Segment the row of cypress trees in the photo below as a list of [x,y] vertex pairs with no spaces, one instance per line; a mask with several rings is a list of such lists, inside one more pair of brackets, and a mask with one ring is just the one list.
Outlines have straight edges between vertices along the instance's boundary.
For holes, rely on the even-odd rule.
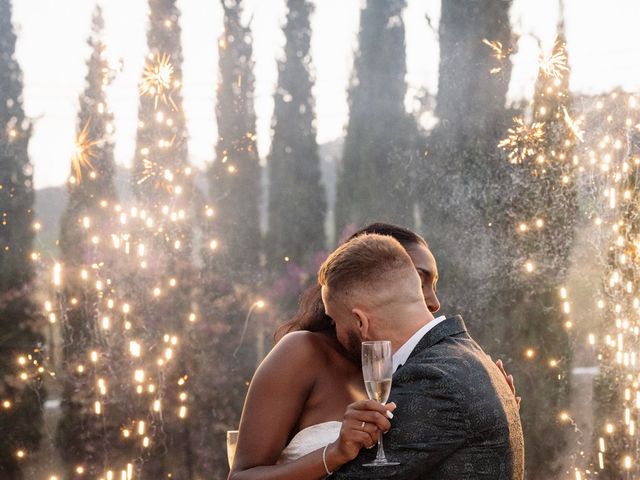
[[[140,447],[122,439],[122,420],[139,414],[146,406],[119,383],[131,373],[126,338],[109,337],[98,331],[110,299],[121,305],[132,303],[138,319],[131,328],[151,351],[161,347],[166,332],[179,334],[182,344],[176,365],[162,378],[166,385],[179,383],[189,371],[189,416],[147,417],[158,441],[144,456],[143,472],[157,479],[170,473],[187,479],[199,475],[222,477],[225,471],[224,431],[237,425],[242,401],[257,358],[244,347],[242,357],[234,357],[247,313],[261,287],[284,270],[284,258],[302,264],[325,246],[326,197],[322,186],[316,137],[310,48],[312,3],[308,0],[287,0],[286,44],[276,89],[272,147],[268,158],[269,190],[267,242],[261,242],[260,219],[261,171],[256,147],[251,26],[243,25],[241,0],[223,0],[224,32],[220,42],[216,160],[207,171],[208,195],[196,190],[190,172],[179,84],[175,84],[169,100],[142,96],[132,186],[139,204],[156,219],[167,204],[173,212],[185,211],[189,222],[163,223],[163,234],[149,237],[142,226],[130,233],[153,252],[153,267],[142,272],[99,243],[88,241],[84,217],[90,218],[90,231],[114,231],[111,209],[117,202],[113,178],[112,119],[104,93],[106,70],[100,11],[96,11],[85,93],[81,97],[77,128],[100,142],[70,188],[69,203],[61,224],[61,251],[70,281],[65,283],[63,409],[58,438],[71,477],[79,466],[96,475],[138,453]],[[514,45],[508,16],[511,0],[443,1],[440,25],[440,72],[436,109],[439,125],[427,135],[404,109],[406,65],[403,13],[407,0],[368,1],[361,12],[359,42],[349,94],[350,114],[337,188],[337,231],[381,219],[414,228],[422,225],[443,273],[442,299],[445,311],[465,313],[472,332],[491,352],[504,356],[522,388],[529,478],[553,478],[565,434],[555,415],[540,415],[561,407],[566,396],[571,353],[562,327],[557,289],[566,274],[575,218],[574,182],[562,183],[560,178],[571,174],[552,155],[571,156],[571,145],[556,148],[567,135],[557,114],[568,104],[568,71],[557,86],[540,73],[534,104],[534,118],[546,122],[545,169],[532,164],[510,165],[496,147],[515,113],[504,106],[511,73],[510,59],[496,59],[482,40],[500,41],[506,50]],[[39,363],[40,340],[33,322],[38,318],[30,294],[34,274],[28,255],[31,242],[33,190],[26,147],[30,131],[22,110],[20,71],[13,57],[15,45],[9,0],[0,0],[0,115],[7,128],[0,136],[2,221],[0,345],[10,358],[23,354]],[[3,367],[2,394],[14,407],[10,414],[0,412],[0,427],[12,433],[0,436],[0,470],[20,479],[18,449],[33,450],[38,442],[41,383],[37,376],[27,387],[15,380],[22,366],[12,362]],[[149,56],[170,55],[174,80],[181,82],[180,23],[175,0],[150,0]],[[108,407],[98,421],[93,411],[97,380],[111,378]],[[517,236],[518,226],[542,217],[546,227],[537,235]],[[78,374],[91,349],[101,350],[108,358]],[[532,256],[546,263],[532,276],[525,276],[522,266]],[[522,356],[524,345],[544,348],[535,363]],[[114,286],[98,291],[83,280],[83,269],[95,281]],[[167,397],[164,409],[175,411],[181,403]],[[173,291],[170,296],[149,294],[156,289]],[[549,233],[562,227],[562,242]],[[155,367],[136,360],[152,376]],[[546,368],[552,358],[559,369]],[[127,314],[112,314],[124,323]]]

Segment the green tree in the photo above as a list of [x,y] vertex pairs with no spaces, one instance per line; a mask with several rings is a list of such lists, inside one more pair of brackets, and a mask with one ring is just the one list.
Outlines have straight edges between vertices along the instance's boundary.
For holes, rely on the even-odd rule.
[[192,346],[190,342],[190,331],[195,273],[192,261],[194,220],[194,190],[187,148],[188,136],[181,95],[183,57],[181,43],[180,13],[175,0],[149,0],[149,18],[147,62],[140,83],[139,119],[133,169],[133,185],[139,208],[132,217],[143,220],[132,230],[130,242],[137,247],[139,267],[129,274],[128,287],[138,322],[132,329],[132,336],[142,339],[145,351],[138,369],[144,372],[145,381],[155,386],[151,398],[140,396],[135,400],[139,419],[146,419],[145,429],[150,442],[148,448],[144,446],[142,474],[151,478],[193,478],[193,448],[191,433],[195,419],[187,413],[190,403],[188,378],[192,365]]
[[243,328],[247,323],[255,324],[256,316],[251,316],[261,282],[259,202],[260,196],[260,167],[256,148],[252,40],[250,28],[241,22],[242,4],[240,0],[223,0],[224,30],[219,42],[219,65],[220,75],[216,111],[218,130],[216,158],[207,172],[211,202],[202,257],[203,263],[200,306],[202,320],[197,323],[199,344],[200,365],[216,365],[215,372],[208,371],[206,384],[196,390],[197,403],[207,417],[213,416],[200,431],[197,443],[203,449],[198,454],[198,472],[220,478],[227,474],[225,434],[226,430],[237,429],[247,386],[255,368],[256,358],[253,347],[254,329],[250,327],[244,335]]
[[349,95],[350,112],[342,162],[342,169],[337,188],[336,211],[337,232],[341,232],[348,225],[359,227],[371,221],[389,221],[410,226],[413,224],[413,200],[410,190],[413,163],[408,160],[416,135],[415,122],[405,109],[404,102],[407,88],[405,79],[406,73],[405,30],[402,15],[407,0],[390,0],[385,2],[369,0],[361,13],[359,40],[359,50],[355,59],[353,79]]
[[[435,113],[439,121],[427,140],[428,157],[421,175],[420,203],[425,234],[438,260],[441,275],[440,294],[444,311],[463,313],[475,337],[489,350],[501,341],[495,321],[485,315],[488,301],[493,293],[494,279],[499,276],[504,261],[493,240],[492,225],[506,205],[501,189],[509,183],[505,163],[496,147],[511,119],[505,105],[512,64],[508,54],[511,49],[511,31],[509,16],[511,1],[497,0],[443,1],[439,28],[440,44],[440,69]],[[485,39],[499,44],[504,56],[496,59],[495,51],[484,43]]]
[[220,50],[219,63],[220,74],[216,110],[218,130],[218,140],[216,146],[216,161],[212,163],[208,173],[210,196],[215,216],[215,237],[218,241],[216,251],[212,258],[215,264],[229,274],[231,279],[245,282],[253,278],[259,266],[260,236],[259,208],[260,194],[260,170],[255,131],[254,84],[251,30],[241,23],[242,2],[238,0],[221,0],[224,11],[224,31],[219,43]]
[[38,368],[42,361],[41,345],[43,340],[38,331],[39,314],[33,300],[34,268],[30,257],[33,238],[33,214],[34,192],[32,180],[32,168],[28,155],[28,145],[31,133],[31,126],[25,115],[22,104],[22,72],[15,58],[16,37],[12,23],[11,0],[0,0],[0,350],[3,360],[0,364],[0,476],[11,480],[23,478],[21,460],[27,461],[30,454],[38,448],[41,436],[43,391],[41,378]]
[[[607,252],[604,269],[602,312],[600,316],[601,328],[598,335],[599,373],[594,382],[594,469],[603,479],[633,478],[640,473],[635,454],[640,447],[637,435],[637,377],[632,374],[637,336],[635,324],[639,307],[637,292],[640,276],[637,260],[637,251],[640,240],[640,211],[638,207],[638,187],[640,156],[640,135],[635,127],[639,120],[638,114],[628,94],[618,90],[609,95],[599,97],[595,116],[588,118],[589,125],[596,125],[598,130],[593,136],[598,139],[607,139],[599,148],[598,153],[607,166],[609,174],[594,192],[598,193],[604,204],[597,213],[603,224],[601,228]],[[626,465],[625,458],[631,459],[630,465]]]
[[566,446],[569,427],[560,414],[567,410],[572,354],[568,330],[570,306],[565,286],[574,239],[578,207],[576,180],[577,167],[574,163],[574,149],[579,131],[572,129],[568,58],[565,43],[563,21],[558,26],[558,36],[550,55],[557,60],[554,68],[545,61],[539,71],[533,104],[532,125],[525,125],[526,130],[539,131],[542,137],[531,146],[532,155],[516,158],[513,151],[510,158],[511,186],[504,189],[510,201],[502,215],[495,220],[493,230],[503,248],[503,254],[510,263],[510,269],[503,272],[499,295],[494,297],[489,308],[491,317],[501,320],[505,340],[499,354],[513,360],[510,370],[517,379],[519,392],[526,400],[521,411],[527,449],[527,471],[530,479],[556,478],[562,471],[563,450]]
[[324,223],[326,207],[325,191],[321,183],[320,162],[316,137],[314,102],[312,94],[313,78],[311,71],[310,44],[311,37],[310,22],[313,6],[308,0],[288,0],[288,13],[284,31],[286,40],[285,57],[279,64],[279,80],[275,95],[275,104],[271,150],[268,160],[269,176],[269,233],[267,237],[267,250],[271,265],[281,272],[285,257],[300,266],[309,260],[309,256],[325,247]]
[[[113,355],[114,359],[106,370],[102,364],[86,364],[90,351],[101,347],[105,333],[98,324],[108,310],[104,292],[95,289],[95,282],[109,277],[114,265],[105,246],[111,227],[112,210],[116,202],[114,148],[111,136],[113,129],[113,115],[108,106],[105,89],[110,80],[110,70],[106,55],[106,47],[102,38],[104,24],[101,8],[97,6],[93,16],[92,33],[88,41],[91,51],[87,64],[86,88],[78,100],[80,105],[77,122],[76,151],[71,161],[68,203],[61,219],[60,246],[65,275],[64,289],[63,342],[63,361],[64,365],[62,415],[58,428],[57,443],[69,477],[73,476],[80,465],[88,475],[100,476],[115,458],[120,444],[120,429],[122,401],[115,397],[117,389],[111,389],[107,397],[98,391],[98,379],[107,379],[121,364],[121,355]],[[107,398],[110,406],[102,415],[95,414],[95,402]],[[103,237],[102,243],[92,243],[92,237]],[[110,349],[115,353],[116,346],[113,342]],[[77,370],[80,365],[85,366],[82,372]]]

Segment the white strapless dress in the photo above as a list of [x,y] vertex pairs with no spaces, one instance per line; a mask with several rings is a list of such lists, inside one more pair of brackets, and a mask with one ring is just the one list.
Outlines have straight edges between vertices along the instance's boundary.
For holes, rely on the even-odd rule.
[[278,462],[279,464],[291,462],[307,454],[324,447],[326,445],[335,441],[339,436],[341,426],[341,422],[335,421],[330,421],[314,425],[306,428],[298,432],[283,451]]

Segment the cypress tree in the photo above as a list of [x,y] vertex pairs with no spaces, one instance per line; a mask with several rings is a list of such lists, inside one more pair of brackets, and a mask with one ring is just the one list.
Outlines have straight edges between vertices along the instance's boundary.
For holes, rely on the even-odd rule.
[[[104,24],[101,8],[97,6],[93,16],[92,33],[87,41],[92,51],[87,63],[86,87],[79,99],[80,105],[77,122],[76,151],[72,159],[68,186],[69,196],[68,203],[61,219],[60,246],[65,275],[64,289],[63,342],[63,361],[64,365],[62,415],[58,428],[57,443],[69,477],[74,476],[79,465],[89,475],[102,475],[116,458],[122,463],[124,459],[118,457],[123,399],[117,397],[118,387],[111,384],[108,395],[99,391],[100,387],[112,382],[113,373],[122,369],[122,350],[116,355],[118,340],[112,338],[100,323],[102,318],[110,313],[106,303],[110,293],[96,289],[94,282],[109,279],[113,272],[114,259],[106,247],[112,224],[112,210],[116,203],[114,148],[111,135],[113,131],[113,115],[107,104],[105,89],[110,80],[105,45],[102,38]],[[109,366],[87,363],[91,351],[100,349],[106,341],[114,358]],[[95,401],[107,402],[110,406],[101,414],[95,413]]]
[[[427,141],[427,161],[421,175],[420,203],[426,237],[438,261],[441,278],[440,298],[443,302],[443,311],[463,313],[472,332],[485,348],[495,347],[501,340],[494,320],[486,315],[488,301],[494,293],[494,282],[504,267],[499,242],[495,242],[492,226],[505,207],[504,186],[510,183],[505,163],[496,147],[510,118],[505,105],[511,70],[511,29],[509,19],[510,0],[452,0],[443,3],[439,28],[440,42],[440,70],[435,112],[439,121]],[[495,52],[484,43],[485,39],[499,44],[504,55],[496,59]]]
[[218,128],[218,140],[216,146],[216,158],[208,172],[210,195],[215,217],[215,236],[218,241],[213,263],[230,275],[232,279],[245,282],[252,278],[259,265],[260,237],[259,223],[260,171],[255,132],[254,85],[251,30],[241,23],[242,1],[221,1],[224,11],[224,31],[219,43],[220,56],[219,61],[220,77],[216,109]]
[[194,222],[192,170],[188,161],[186,122],[182,105],[182,60],[180,13],[175,0],[149,0],[148,56],[140,85],[139,121],[133,168],[133,185],[139,208],[131,216],[141,220],[131,234],[131,244],[135,245],[140,263],[127,281],[138,322],[132,329],[132,334],[143,341],[144,353],[138,366],[146,382],[154,386],[147,395],[139,395],[135,402],[138,415],[135,421],[146,421],[143,429],[150,443],[142,444],[144,461],[141,474],[150,478],[192,478],[193,450],[191,435],[194,420],[187,413],[191,401],[188,393],[192,351],[189,333],[190,318],[193,312],[192,293],[195,283],[192,255]]
[[302,265],[308,260],[310,255],[323,249],[325,245],[324,223],[326,207],[326,201],[324,189],[320,182],[320,162],[316,137],[314,106],[312,91],[314,81],[311,71],[310,44],[311,37],[310,22],[313,6],[308,0],[287,0],[288,12],[284,32],[286,40],[285,57],[278,65],[279,79],[275,95],[275,104],[271,150],[268,160],[269,176],[269,230],[267,245],[270,263],[279,269],[285,257],[297,265]]
[[511,154],[511,185],[505,187],[505,194],[510,200],[509,205],[494,223],[494,234],[503,236],[504,254],[510,262],[510,270],[504,270],[499,293],[492,302],[489,310],[492,317],[502,321],[505,340],[499,354],[514,360],[509,370],[518,380],[519,393],[527,399],[521,410],[527,450],[527,472],[531,479],[545,479],[560,476],[563,466],[560,461],[567,443],[568,427],[560,415],[567,409],[572,355],[568,331],[570,326],[570,306],[565,285],[574,238],[577,213],[576,167],[574,163],[574,149],[579,131],[570,129],[575,124],[570,115],[569,72],[564,33],[564,25],[562,20],[558,28],[558,36],[549,58],[554,58],[555,66],[546,61],[540,68],[535,91],[531,129],[540,132],[540,137],[531,148],[532,155],[517,159]]
[[260,198],[260,169],[255,134],[254,85],[251,29],[241,23],[242,4],[240,0],[221,0],[224,13],[224,30],[219,41],[219,65],[220,73],[216,111],[218,130],[216,156],[207,173],[210,197],[205,242],[202,253],[203,263],[200,305],[202,320],[197,323],[200,365],[216,365],[216,371],[207,373],[207,384],[198,389],[196,403],[211,420],[199,430],[197,444],[203,448],[198,454],[198,472],[214,477],[222,477],[227,474],[225,433],[238,427],[241,410],[247,386],[255,368],[256,358],[252,344],[254,329],[249,327],[244,334],[244,325],[255,322],[256,295],[261,283],[259,202]]
[[350,115],[348,123],[342,162],[342,169],[337,188],[336,211],[337,232],[341,232],[348,225],[359,227],[371,221],[386,221],[411,226],[413,222],[413,203],[410,192],[411,164],[407,157],[416,133],[415,122],[405,111],[404,102],[407,87],[405,79],[406,73],[405,31],[402,15],[407,0],[393,0],[385,1],[369,0],[361,13],[359,40],[359,50],[355,59],[352,85],[349,94]]
[[0,351],[4,360],[0,364],[0,476],[10,480],[23,478],[22,465],[38,447],[41,438],[43,390],[39,368],[42,361],[41,344],[43,340],[37,329],[39,316],[33,298],[34,280],[34,267],[30,257],[33,238],[33,212],[34,194],[31,164],[28,155],[28,145],[32,128],[25,116],[22,104],[23,81],[21,69],[15,58],[16,37],[12,23],[11,0],[0,0]]
[[634,99],[620,91],[615,91],[609,97],[598,100],[597,115],[589,119],[589,124],[597,126],[598,130],[594,137],[601,141],[597,151],[602,163],[597,168],[607,165],[607,174],[597,190],[601,203],[598,220],[602,225],[604,244],[608,249],[604,273],[603,298],[598,302],[602,308],[600,319],[602,327],[598,335],[599,374],[594,381],[594,410],[593,469],[605,479],[634,478],[640,471],[635,455],[640,447],[637,435],[637,375],[633,375],[636,359],[637,329],[636,320],[640,306],[637,296],[637,286],[640,279],[636,257],[639,235],[637,190],[640,160],[640,135],[635,127],[639,120]]

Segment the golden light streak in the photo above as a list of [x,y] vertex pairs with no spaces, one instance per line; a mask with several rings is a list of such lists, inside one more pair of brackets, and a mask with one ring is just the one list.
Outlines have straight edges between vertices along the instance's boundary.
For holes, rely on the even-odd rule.
[[584,130],[581,129],[581,120],[574,121],[569,114],[565,106],[563,104],[562,108],[563,112],[564,120],[566,124],[571,131],[575,138],[581,142],[584,142]]
[[[511,49],[505,49],[500,41],[491,41],[485,38],[481,42],[486,45],[493,51],[493,55],[500,63],[509,57],[512,51]],[[499,73],[502,69],[502,67],[495,67],[490,70],[490,74],[494,74]]]
[[62,265],[59,263],[55,263],[53,273],[53,284],[56,286],[60,286],[62,281]]

